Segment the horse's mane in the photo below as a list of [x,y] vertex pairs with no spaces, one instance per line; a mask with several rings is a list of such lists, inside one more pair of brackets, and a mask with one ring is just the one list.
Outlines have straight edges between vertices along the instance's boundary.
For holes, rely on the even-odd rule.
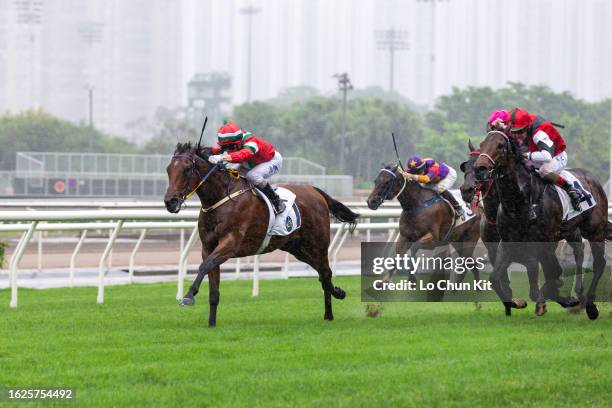
[[202,159],[207,160],[211,154],[211,147],[200,147],[196,153],[196,148],[190,141],[185,143],[177,143],[175,149],[174,154],[190,153],[194,153]]

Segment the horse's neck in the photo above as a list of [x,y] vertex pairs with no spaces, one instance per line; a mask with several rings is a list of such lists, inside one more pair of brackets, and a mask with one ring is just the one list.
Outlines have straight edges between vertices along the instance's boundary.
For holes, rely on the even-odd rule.
[[519,169],[519,163],[513,168],[509,169],[503,177],[498,177],[495,182],[496,193],[503,210],[508,215],[521,216],[530,204],[525,190],[521,186],[522,183],[529,183],[530,179],[526,181],[520,177],[519,172],[523,175],[523,169]]
[[407,180],[406,182],[407,184],[402,192],[397,198],[400,203],[403,210],[411,210],[419,206],[432,197],[435,193],[428,189],[423,188],[415,181],[411,181]]
[[[241,178],[236,180],[227,174],[217,170],[215,174],[211,174],[209,178],[198,188],[196,192],[201,202],[203,208],[209,207],[215,204],[231,193],[240,188],[246,188],[247,182]],[[206,175],[207,170],[206,171],[201,173]]]

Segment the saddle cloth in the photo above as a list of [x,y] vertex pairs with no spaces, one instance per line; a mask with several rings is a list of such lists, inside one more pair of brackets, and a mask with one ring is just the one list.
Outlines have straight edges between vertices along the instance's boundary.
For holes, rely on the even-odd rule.
[[295,201],[296,195],[289,190],[278,186],[275,190],[281,199],[285,201],[286,208],[285,211],[275,216],[273,207],[271,203],[265,195],[259,189],[255,189],[260,198],[266,203],[269,213],[267,233],[257,252],[258,255],[263,252],[268,245],[272,236],[285,236],[290,234],[301,227],[301,218],[299,210]]
[[563,222],[567,221],[579,215],[583,212],[593,207],[597,204],[590,192],[583,188],[582,184],[570,171],[565,170],[561,172],[561,176],[567,180],[574,188],[580,192],[582,196],[580,204],[581,211],[577,211],[572,207],[570,198],[566,191],[560,187],[555,185],[555,188],[559,196],[563,209]]

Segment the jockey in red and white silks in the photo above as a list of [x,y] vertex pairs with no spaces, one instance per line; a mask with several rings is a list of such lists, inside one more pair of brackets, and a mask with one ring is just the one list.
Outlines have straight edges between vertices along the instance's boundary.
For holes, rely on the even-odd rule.
[[279,172],[282,167],[283,160],[281,155],[272,144],[248,132],[243,132],[235,122],[230,121],[219,128],[217,146],[212,147],[213,156],[210,156],[209,161],[214,164],[220,161],[240,164],[240,169],[248,181],[263,192],[273,205],[277,214],[285,211],[285,204],[270,185],[268,179]]

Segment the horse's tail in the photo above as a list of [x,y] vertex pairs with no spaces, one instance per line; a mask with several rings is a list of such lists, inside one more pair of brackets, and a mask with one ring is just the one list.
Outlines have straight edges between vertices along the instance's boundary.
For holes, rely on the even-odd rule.
[[328,207],[331,213],[334,217],[340,221],[349,223],[349,230],[352,231],[355,229],[359,215],[351,210],[346,206],[337,200],[328,195],[327,193],[317,187],[313,187],[325,198]]
[[606,230],[606,240],[611,241],[612,241],[612,223],[609,221],[607,221]]

